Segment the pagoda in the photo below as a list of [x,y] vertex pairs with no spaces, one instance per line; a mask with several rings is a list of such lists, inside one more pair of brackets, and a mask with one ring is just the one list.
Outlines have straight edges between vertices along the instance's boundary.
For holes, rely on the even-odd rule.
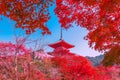
[[64,40],[62,38],[62,27],[61,29],[61,33],[60,40],[57,42],[50,44],[47,45],[54,49],[53,52],[49,53],[50,55],[57,56],[62,56],[66,55],[71,54],[69,50],[69,49],[74,47],[74,45],[70,44]]

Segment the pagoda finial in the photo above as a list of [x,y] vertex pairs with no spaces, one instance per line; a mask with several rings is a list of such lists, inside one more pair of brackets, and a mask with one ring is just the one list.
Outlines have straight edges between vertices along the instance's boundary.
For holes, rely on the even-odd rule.
[[62,40],[63,35],[62,32],[62,28],[61,26],[60,36],[60,40]]

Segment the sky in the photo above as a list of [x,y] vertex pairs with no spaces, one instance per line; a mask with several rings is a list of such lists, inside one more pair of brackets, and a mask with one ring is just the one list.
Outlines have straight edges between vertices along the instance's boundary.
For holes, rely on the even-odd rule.
[[[75,47],[71,49],[71,53],[72,52],[79,55],[84,56],[93,56],[93,57],[102,54],[98,52],[93,49],[90,48],[88,44],[88,41],[84,40],[83,38],[87,35],[88,31],[84,28],[79,27],[81,26],[76,26],[75,23],[73,26],[75,27],[71,27],[71,28],[67,30],[63,30],[63,39],[67,42],[75,46]],[[60,26],[61,26],[59,22],[59,20],[56,15],[55,16],[53,9],[54,11],[54,6],[50,8],[50,12],[51,16],[50,20],[46,23],[48,24],[46,24],[52,33],[51,35],[47,35],[43,36],[41,34],[39,30],[31,35],[31,39],[32,38],[34,39],[42,36],[43,39],[42,41],[44,41],[41,43],[53,43],[59,41],[60,37]],[[11,20],[10,19],[3,16],[1,16],[2,18],[2,20],[0,20],[0,41],[9,42],[9,41],[14,42],[15,30],[18,31],[17,34],[19,34],[19,30],[20,31],[23,31],[24,34],[24,30],[18,29],[15,28],[15,22]],[[46,49],[46,52],[52,51],[53,49],[47,46],[46,45],[45,51]]]

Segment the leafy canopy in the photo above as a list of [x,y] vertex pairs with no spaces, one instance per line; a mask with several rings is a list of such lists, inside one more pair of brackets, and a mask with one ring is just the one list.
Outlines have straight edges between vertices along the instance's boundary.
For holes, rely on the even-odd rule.
[[60,22],[62,27],[67,28],[72,27],[73,22],[74,23],[79,26],[86,28],[89,32],[85,39],[87,39],[89,42],[90,47],[92,47],[97,50],[100,51],[108,50],[115,46],[120,46],[120,0],[56,0],[56,4],[57,6],[55,10],[55,12],[59,18],[59,22]]
[[[89,32],[85,39],[87,39],[89,42],[90,47],[92,47],[97,50],[100,51],[106,50],[110,49],[115,46],[119,46],[120,44],[120,4],[120,0],[56,0],[56,7],[55,12],[59,18],[59,22],[60,22],[62,27],[67,28],[72,27],[73,22],[79,26],[86,28]],[[37,29],[41,29],[43,34],[50,34],[50,32],[45,23],[50,19],[49,10],[48,10],[50,6],[54,3],[54,0],[0,0],[0,15],[3,15],[7,17],[16,22],[16,27],[19,28],[26,30],[26,33],[29,34],[33,32]]]
[[41,29],[43,32],[43,34],[50,34],[50,32],[45,24],[49,19],[50,17],[49,12],[48,10],[51,5],[52,5],[53,1],[54,0],[0,0],[0,15],[3,15],[11,19],[12,21],[13,19],[16,23],[16,27],[19,28],[25,29],[27,34],[29,34],[33,32],[37,29]]

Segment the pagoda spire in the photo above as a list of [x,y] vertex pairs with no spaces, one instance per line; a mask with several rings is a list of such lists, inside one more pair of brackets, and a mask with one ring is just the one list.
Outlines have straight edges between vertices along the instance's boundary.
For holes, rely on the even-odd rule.
[[60,36],[60,40],[63,40],[63,33],[62,28],[61,26]]

